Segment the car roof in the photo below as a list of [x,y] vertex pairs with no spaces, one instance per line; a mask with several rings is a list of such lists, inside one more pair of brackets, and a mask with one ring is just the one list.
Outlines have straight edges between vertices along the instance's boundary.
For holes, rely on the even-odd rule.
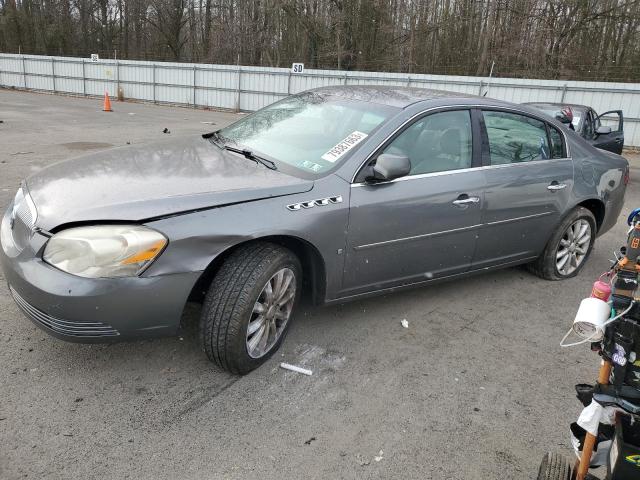
[[457,99],[470,99],[483,100],[483,97],[441,90],[409,87],[378,85],[353,85],[351,86],[332,86],[322,87],[307,91],[322,95],[329,95],[373,103],[403,108],[418,102],[432,100]]
[[574,110],[584,112],[590,109],[591,107],[579,104],[566,103],[546,102],[527,102],[522,105],[527,105],[535,107],[545,107],[543,106],[552,107],[556,107],[560,108],[565,107],[570,107]]
[[549,117],[532,105],[516,104],[495,99],[462,93],[442,90],[411,87],[380,85],[344,85],[342,86],[328,86],[300,92],[300,95],[307,94],[326,95],[399,108],[406,108],[417,103],[428,103],[435,107],[446,106],[453,104],[462,105],[488,107],[505,107],[511,109],[516,109],[528,114]]

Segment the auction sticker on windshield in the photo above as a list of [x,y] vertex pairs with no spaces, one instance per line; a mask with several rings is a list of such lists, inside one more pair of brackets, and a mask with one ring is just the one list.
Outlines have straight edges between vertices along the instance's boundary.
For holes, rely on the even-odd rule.
[[363,140],[367,137],[367,134],[358,131],[354,131],[344,139],[333,147],[321,157],[322,159],[334,163],[357,145]]

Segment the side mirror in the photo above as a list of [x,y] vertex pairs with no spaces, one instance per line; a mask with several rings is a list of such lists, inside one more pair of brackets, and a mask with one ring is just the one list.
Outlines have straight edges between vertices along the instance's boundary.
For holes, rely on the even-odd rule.
[[601,125],[596,130],[596,132],[598,135],[602,135],[611,133],[612,131],[611,127]]
[[382,154],[377,157],[376,163],[371,168],[370,174],[367,176],[366,181],[371,182],[389,181],[408,175],[411,169],[411,164],[408,156],[389,154]]

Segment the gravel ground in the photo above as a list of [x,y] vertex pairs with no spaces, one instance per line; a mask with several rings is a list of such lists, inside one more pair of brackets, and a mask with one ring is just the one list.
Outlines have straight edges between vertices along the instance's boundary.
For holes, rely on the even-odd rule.
[[[560,283],[546,282],[516,268],[334,307],[302,307],[280,353],[261,368],[242,378],[229,375],[207,361],[190,329],[181,337],[111,345],[66,344],[43,333],[21,315],[0,278],[0,478],[201,479],[400,478],[464,480],[534,478],[543,452],[554,449],[569,454],[568,425],[581,410],[572,390],[575,383],[595,380],[599,361],[584,347],[561,350],[557,344],[572,320],[578,305],[625,236],[622,216],[617,227],[598,240],[590,261],[579,277]],[[100,100],[0,90],[0,207],[6,207],[23,177],[53,162],[87,151],[166,138],[165,126],[172,136],[206,132],[238,118],[235,114],[129,103],[113,103],[114,113],[102,113]],[[633,168],[624,213],[639,204],[640,169]],[[277,368],[280,361],[306,366],[314,371],[311,378]],[[196,305],[185,314],[188,323],[197,317]]]

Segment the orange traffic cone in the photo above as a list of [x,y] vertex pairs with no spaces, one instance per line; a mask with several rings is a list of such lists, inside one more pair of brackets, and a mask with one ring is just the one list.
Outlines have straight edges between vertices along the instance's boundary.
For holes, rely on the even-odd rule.
[[111,107],[109,96],[107,91],[105,91],[105,93],[103,111],[107,112],[111,112],[113,111]]

